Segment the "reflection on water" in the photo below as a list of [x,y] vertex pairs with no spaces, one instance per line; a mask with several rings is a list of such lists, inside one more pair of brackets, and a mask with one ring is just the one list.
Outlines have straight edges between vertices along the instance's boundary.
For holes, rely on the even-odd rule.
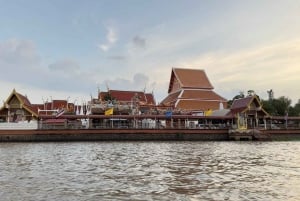
[[300,142],[167,142],[80,142],[76,143],[0,143],[0,200],[193,200],[299,200],[300,194]]

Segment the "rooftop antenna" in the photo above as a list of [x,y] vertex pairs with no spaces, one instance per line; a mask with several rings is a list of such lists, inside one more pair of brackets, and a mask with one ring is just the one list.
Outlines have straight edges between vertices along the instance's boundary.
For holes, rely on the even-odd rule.
[[107,92],[109,92],[109,87],[107,81],[106,84]]
[[98,96],[100,93],[100,87],[98,82],[97,84],[97,88]]

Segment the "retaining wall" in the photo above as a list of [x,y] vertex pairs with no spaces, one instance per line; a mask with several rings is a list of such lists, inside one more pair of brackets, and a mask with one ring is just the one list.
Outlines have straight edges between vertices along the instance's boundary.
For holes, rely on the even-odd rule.
[[84,129],[80,130],[31,130],[6,130],[8,131],[0,130],[0,142],[13,142],[17,141],[21,142],[32,141],[95,141],[118,140],[184,140],[201,140],[203,141],[208,140],[213,141],[224,140],[228,140],[228,130],[195,130],[185,129],[181,130],[175,129],[160,130],[146,129],[133,129],[135,130],[127,129],[97,129],[93,130],[89,129]]

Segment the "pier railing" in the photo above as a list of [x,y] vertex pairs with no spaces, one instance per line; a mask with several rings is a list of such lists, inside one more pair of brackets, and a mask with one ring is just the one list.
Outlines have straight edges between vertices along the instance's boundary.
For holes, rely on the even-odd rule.
[[39,129],[223,129],[231,127],[234,122],[231,117],[217,117],[182,115],[175,115],[171,117],[167,117],[164,115],[114,115],[110,116],[100,115],[65,115],[58,118],[51,116],[42,116],[39,121]]
[[[182,115],[174,115],[170,117],[163,115],[113,115],[109,116],[103,115],[63,115],[57,118],[54,116],[47,115],[49,116],[41,116],[38,122],[38,128],[41,129],[219,129],[236,128],[236,120],[234,117],[226,116],[204,116]],[[272,117],[261,121],[256,125],[248,125],[248,128],[256,128],[262,130],[267,130],[300,129],[300,117]]]

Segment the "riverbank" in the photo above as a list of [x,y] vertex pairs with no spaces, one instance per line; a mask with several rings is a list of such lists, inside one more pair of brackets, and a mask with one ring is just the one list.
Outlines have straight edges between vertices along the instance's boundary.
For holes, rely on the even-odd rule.
[[[0,142],[36,142],[59,141],[142,141],[182,141],[226,141],[230,140],[229,135],[229,129],[61,129],[41,130],[37,129],[35,130],[0,130]],[[270,137],[266,140],[300,140],[300,129],[290,129],[286,130],[262,130],[262,133],[266,134]],[[252,139],[256,141],[260,139]]]

